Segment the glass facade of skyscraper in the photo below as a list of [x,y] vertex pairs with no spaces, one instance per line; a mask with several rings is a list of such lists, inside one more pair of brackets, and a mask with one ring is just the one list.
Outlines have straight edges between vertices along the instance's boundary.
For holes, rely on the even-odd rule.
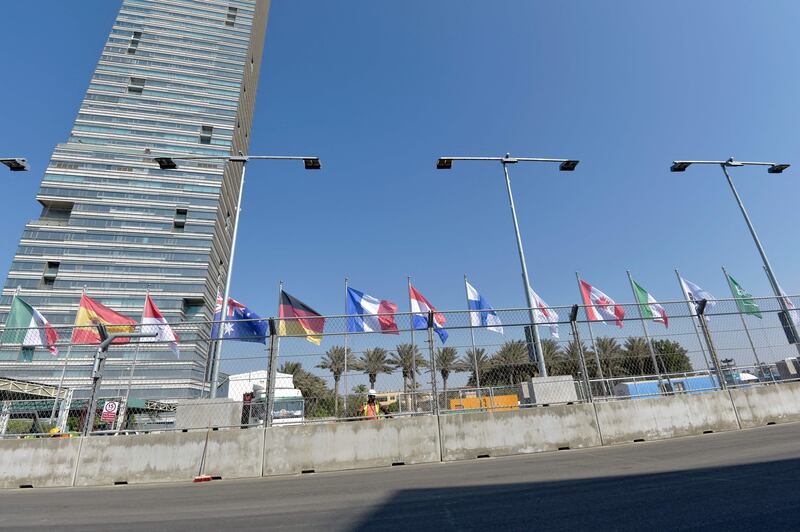
[[[81,292],[139,321],[147,290],[171,324],[211,318],[217,290],[224,280],[231,242],[232,219],[242,166],[216,161],[182,161],[176,170],[161,170],[152,158],[157,156],[234,155],[247,152],[269,6],[268,0],[123,0],[67,142],[56,146],[36,197],[42,208],[40,217],[27,223],[8,274],[0,303],[0,321],[4,322],[15,290],[54,324],[73,324]],[[180,360],[167,350],[142,352],[133,396],[152,398],[195,397],[202,393],[207,368],[208,332],[201,329],[183,336]],[[61,376],[62,360],[52,358],[46,350],[29,353],[0,348],[0,375],[52,384]],[[79,386],[89,375],[69,371],[64,385]],[[109,383],[125,374],[120,362],[107,366]],[[91,357],[91,351],[72,350],[71,357]],[[118,350],[113,356],[124,359],[134,354]]]

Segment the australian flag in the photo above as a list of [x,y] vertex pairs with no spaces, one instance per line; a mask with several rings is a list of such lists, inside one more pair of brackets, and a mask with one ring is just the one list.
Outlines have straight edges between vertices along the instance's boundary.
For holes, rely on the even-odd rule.
[[[261,318],[244,305],[229,297],[227,309],[227,318],[222,324],[222,339],[227,340],[233,340],[266,344],[266,340],[268,336],[268,321]],[[222,297],[218,294],[215,308],[214,323],[212,329],[211,338],[216,339],[219,335],[219,327],[221,320]]]

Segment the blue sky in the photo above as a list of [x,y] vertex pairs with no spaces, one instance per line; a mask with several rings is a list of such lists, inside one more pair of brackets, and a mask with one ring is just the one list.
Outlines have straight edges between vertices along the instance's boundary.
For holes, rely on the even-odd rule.
[[[795,223],[800,165],[796,132],[800,78],[796,66],[800,37],[795,27],[800,5],[790,1],[565,2],[424,0],[397,2],[306,0],[273,0],[250,152],[254,154],[314,154],[322,157],[324,170],[310,173],[288,163],[253,163],[249,169],[232,294],[266,317],[276,311],[278,281],[283,280],[290,292],[325,314],[342,313],[344,276],[358,289],[407,307],[406,276],[411,274],[419,290],[439,309],[464,308],[463,272],[495,307],[524,305],[512,226],[499,164],[457,163],[450,172],[435,171],[435,159],[442,154],[568,157],[583,161],[573,174],[540,164],[511,167],[524,244],[535,289],[553,306],[578,301],[575,271],[619,301],[631,300],[625,269],[660,300],[680,298],[673,267],[720,297],[728,295],[719,267],[723,264],[754,295],[770,293],[760,261],[719,169],[699,166],[679,175],[668,172],[674,158],[777,160],[798,165],[778,177],[759,169],[735,170],[735,179],[782,284],[789,292],[800,293]],[[2,172],[6,208],[0,215],[0,266],[6,272],[26,220],[39,215],[34,196],[53,146],[66,138],[119,4],[109,0],[4,2],[0,46],[4,51],[4,79],[0,87],[0,153],[28,156],[34,170],[27,174]]]

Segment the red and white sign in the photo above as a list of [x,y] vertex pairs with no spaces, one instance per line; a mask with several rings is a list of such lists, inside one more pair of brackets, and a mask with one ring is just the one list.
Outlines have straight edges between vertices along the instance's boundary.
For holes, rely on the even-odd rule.
[[100,419],[101,419],[101,422],[107,422],[111,423],[115,421],[118,411],[119,406],[119,402],[115,401],[110,401],[105,403]]

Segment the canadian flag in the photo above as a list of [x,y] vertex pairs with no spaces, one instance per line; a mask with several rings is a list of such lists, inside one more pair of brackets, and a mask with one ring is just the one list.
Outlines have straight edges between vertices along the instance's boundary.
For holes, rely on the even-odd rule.
[[147,334],[157,334],[153,337],[146,337],[141,339],[142,342],[155,342],[168,343],[170,348],[177,358],[180,356],[178,345],[179,337],[172,329],[148,294],[146,298],[141,324],[142,322],[141,332]]
[[623,320],[625,313],[623,308],[615,303],[612,299],[600,290],[581,280],[579,282],[584,305],[586,305],[585,310],[587,317],[590,321],[603,321],[610,320],[615,321],[619,328],[623,327]]

